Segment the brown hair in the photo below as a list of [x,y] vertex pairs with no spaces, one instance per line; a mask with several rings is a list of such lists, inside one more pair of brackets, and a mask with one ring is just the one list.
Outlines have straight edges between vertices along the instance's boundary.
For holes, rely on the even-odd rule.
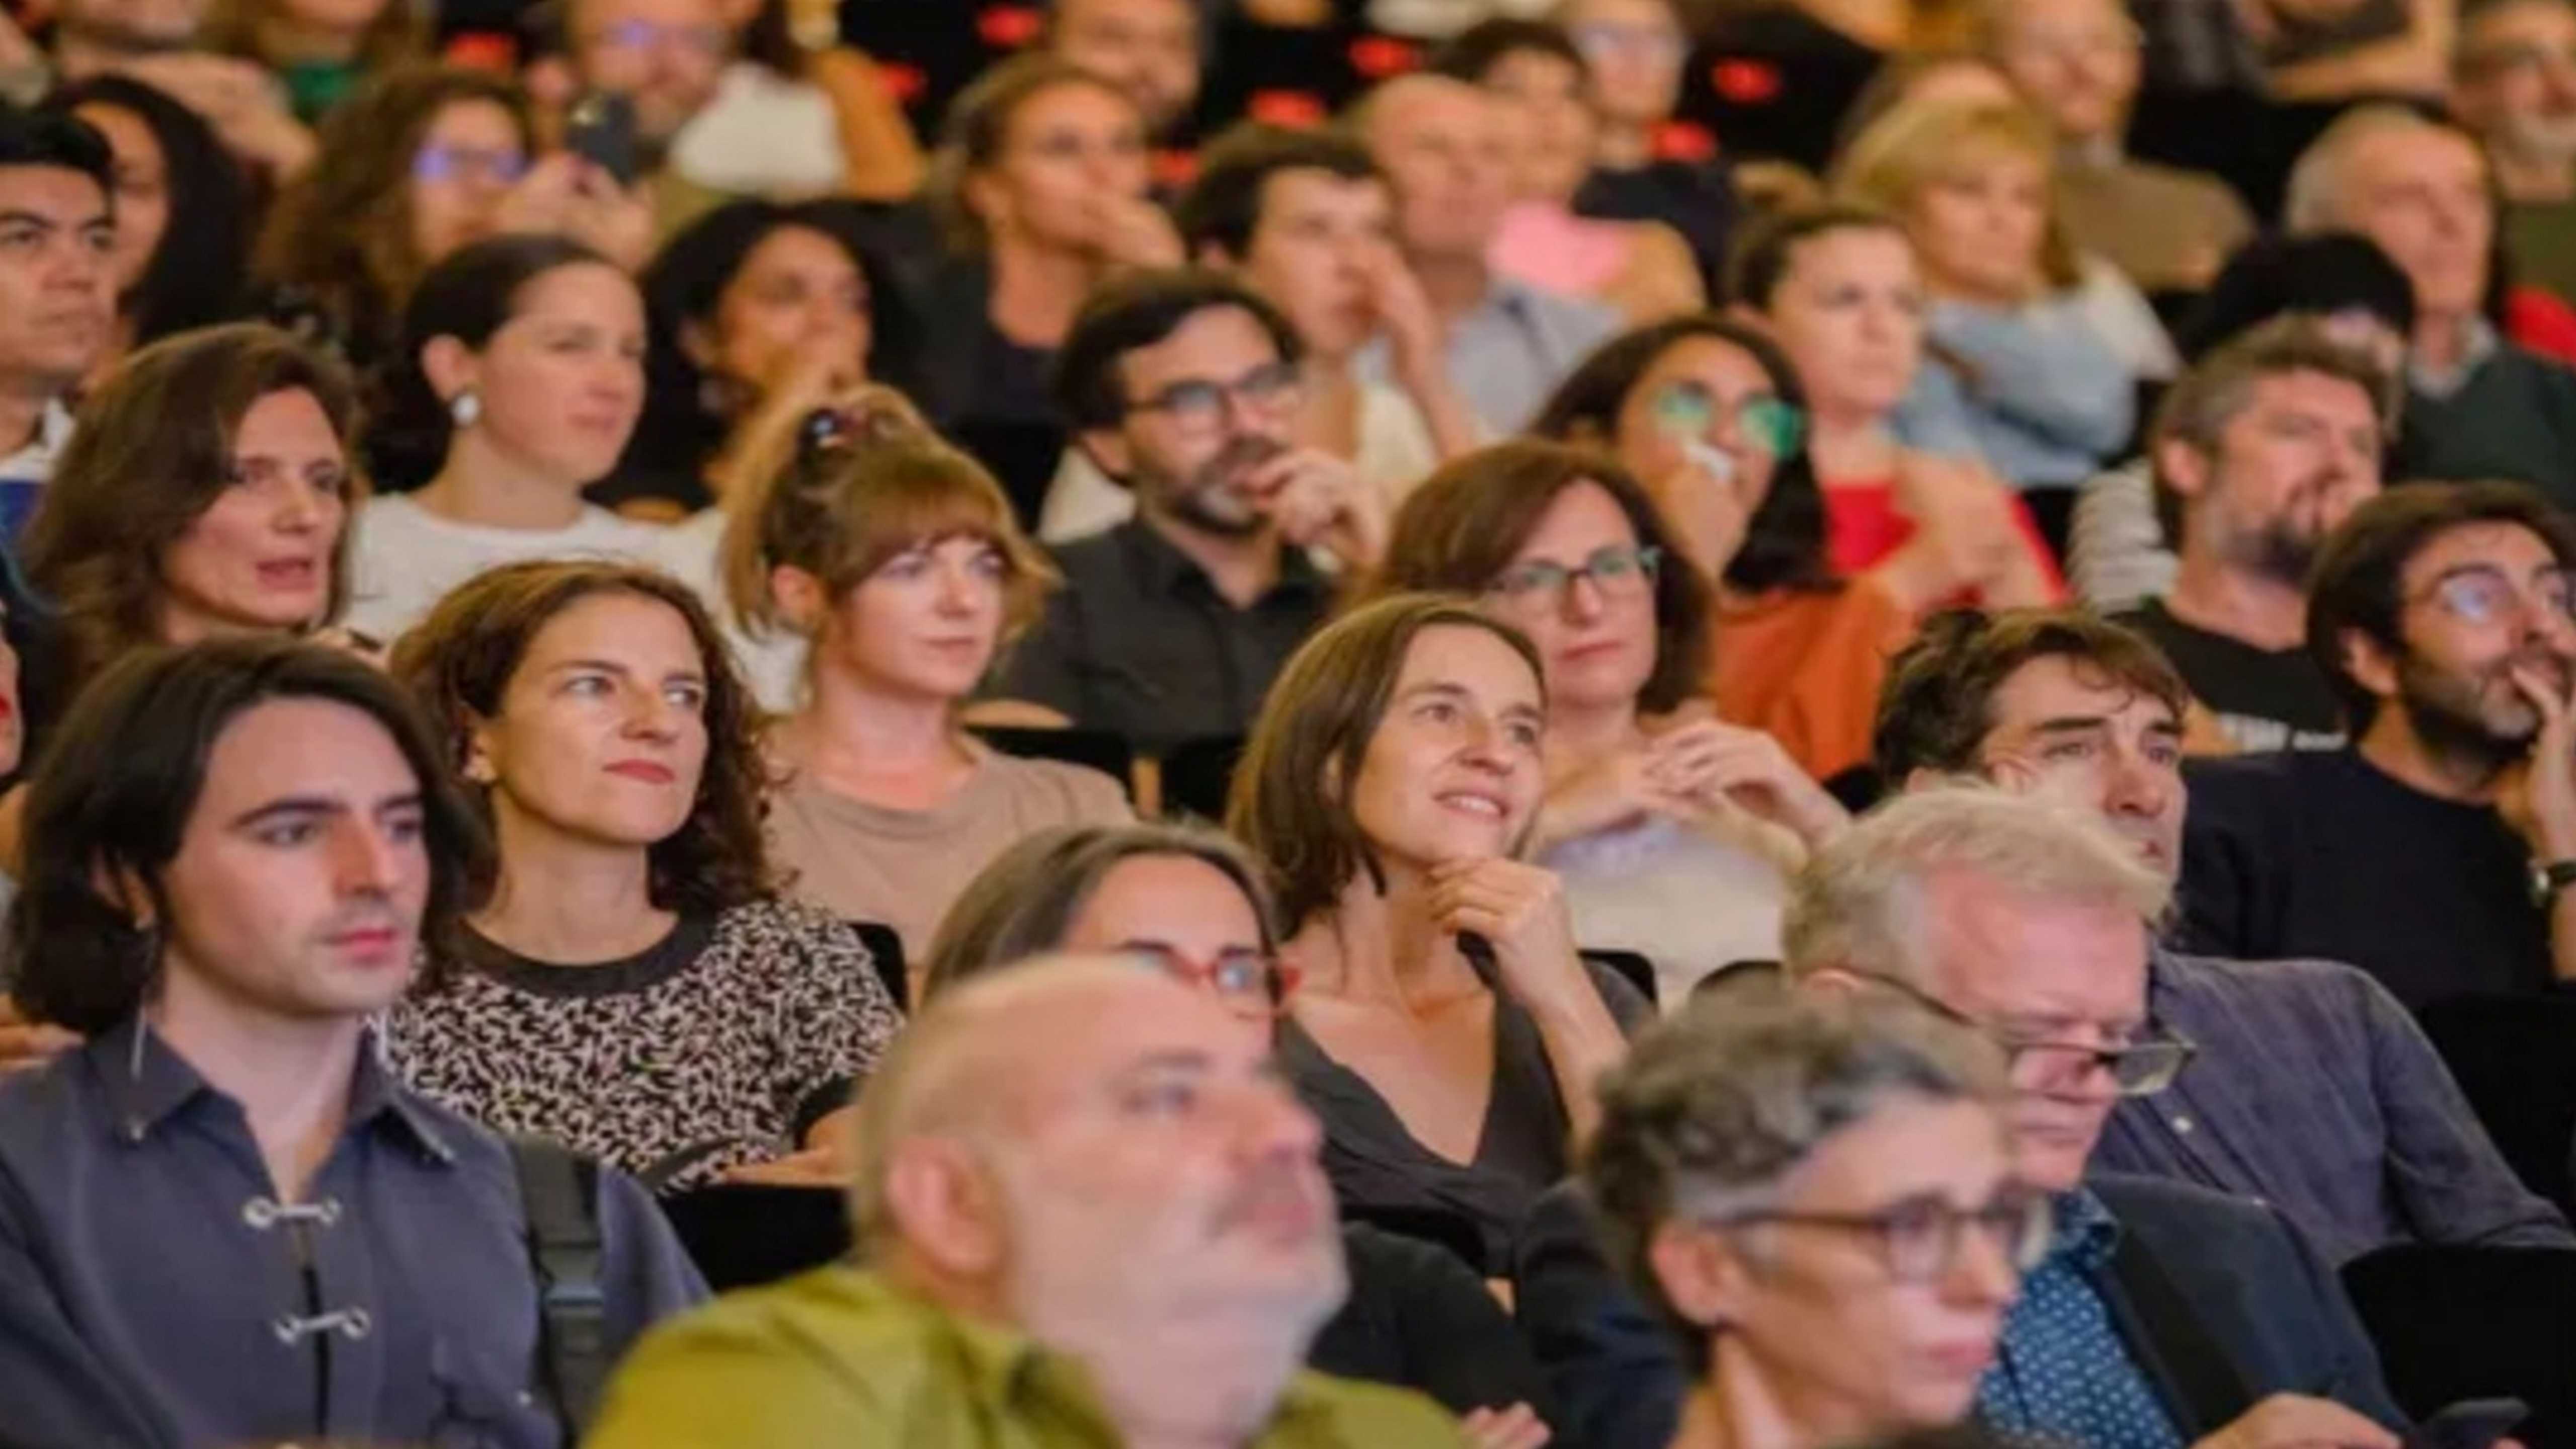
[[1022,107],[1039,96],[1063,86],[1082,86],[1112,96],[1132,111],[1135,105],[1122,91],[1088,71],[1046,52],[1025,52],[988,69],[950,103],[924,193],[952,251],[975,255],[987,249],[991,239],[985,220],[973,210],[964,193],[969,178],[997,164],[1009,142],[1012,125]]
[[[709,745],[690,816],[676,832],[648,848],[650,900],[659,908],[706,915],[774,894],[777,884],[767,862],[762,822],[766,776],[753,732],[756,710],[713,621],[690,589],[657,569],[601,561],[537,560],[499,566],[479,574],[446,595],[394,648],[390,669],[428,711],[451,773],[462,775],[476,723],[497,716],[509,684],[541,629],[576,603],[599,595],[626,594],[664,603],[681,615],[699,652],[708,688],[703,710]],[[487,900],[498,870],[486,869],[472,882],[475,903]],[[477,811],[490,823],[489,790],[474,790]]]
[[2147,636],[2082,609],[2022,609],[1990,613],[1956,608],[1928,619],[1917,638],[1890,661],[1873,725],[1873,763],[1890,789],[1898,789],[1914,771],[1976,774],[1979,749],[1994,725],[1993,697],[2026,665],[2042,658],[2068,658],[2085,681],[2126,688],[2164,703],[2181,722],[2191,701],[2188,686]]
[[1661,564],[1654,576],[1655,668],[1638,693],[1638,706],[1647,713],[1666,713],[1702,692],[1709,660],[1709,587],[1675,542],[1650,495],[1623,466],[1605,452],[1553,442],[1512,440],[1478,450],[1441,466],[1408,495],[1393,520],[1389,542],[1373,582],[1373,592],[1425,591],[1480,595],[1507,569],[1561,493],[1587,483],[1606,492],[1625,515],[1641,546],[1659,550]]
[[1796,251],[1807,242],[1844,231],[1886,232],[1904,238],[1906,233],[1895,219],[1879,209],[1846,201],[1825,201],[1796,206],[1759,216],[1742,229],[1730,249],[1723,281],[1724,299],[1766,314],[1793,264]]
[[[362,30],[354,60],[361,71],[375,73],[402,62],[421,59],[428,54],[429,28],[424,22],[424,9],[412,0],[386,0],[374,19]],[[290,58],[270,52],[261,33],[261,24],[278,5],[280,0],[214,0],[197,41],[198,48],[246,58],[282,72]]]
[[1035,623],[1059,574],[1020,528],[1006,494],[979,462],[938,438],[903,398],[889,389],[872,389],[850,418],[851,444],[802,451],[761,472],[764,481],[739,502],[728,521],[722,551],[724,587],[729,606],[748,631],[761,636],[785,628],[769,585],[774,569],[790,565],[816,577],[836,602],[893,558],[926,541],[964,532],[996,547],[1007,565],[1002,643],[1005,647]]
[[362,357],[392,345],[402,306],[433,260],[418,254],[408,185],[416,157],[438,115],[450,105],[481,100],[509,112],[525,145],[533,145],[533,124],[526,95],[508,79],[460,67],[421,64],[399,66],[373,78],[326,117],[318,129],[319,150],[310,168],[278,198],[258,247],[254,270],[263,281],[301,290],[320,307]]
[[[2394,440],[2403,406],[2403,380],[2357,349],[2338,343],[2312,314],[2292,313],[2276,317],[2241,334],[2204,356],[2167,389],[2154,414],[2148,435],[2151,459],[2157,446],[2169,440],[2182,443],[2205,457],[2215,457],[2224,430],[2251,405],[2257,384],[2266,378],[2309,372],[2355,385],[2369,397],[2382,446]],[[2158,516],[2167,538],[2181,539],[2182,502],[2157,468],[2154,479]]]
[[1856,136],[1833,171],[1833,188],[1838,195],[1903,216],[1923,189],[1945,177],[1956,175],[1999,153],[2020,154],[2041,166],[2047,189],[2046,216],[2038,261],[2044,281],[2061,290],[2081,282],[2079,258],[2056,193],[2054,136],[2045,120],[2024,105],[2011,105],[1908,102],[1900,104]]
[[1349,794],[1386,712],[1416,636],[1431,628],[1456,625],[1492,633],[1520,655],[1545,694],[1544,669],[1537,651],[1524,634],[1455,595],[1392,594],[1354,608],[1315,634],[1291,658],[1273,683],[1235,775],[1226,818],[1227,830],[1264,860],[1284,930],[1292,933],[1331,908],[1355,873],[1380,873],[1350,809]]
[[356,454],[357,409],[352,381],[334,360],[272,326],[244,323],[181,333],[133,353],[87,401],[20,544],[30,579],[59,605],[65,620],[68,678],[86,678],[131,648],[159,641],[166,595],[162,558],[227,488],[236,436],[243,417],[259,399],[281,392],[305,391],[322,407],[348,467],[340,497],[347,508],[333,549],[328,594],[319,625],[336,618],[347,601],[349,543],[363,489]]

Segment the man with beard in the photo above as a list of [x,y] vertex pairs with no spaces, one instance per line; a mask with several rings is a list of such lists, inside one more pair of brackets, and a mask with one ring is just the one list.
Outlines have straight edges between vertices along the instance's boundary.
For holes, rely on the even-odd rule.
[[993,694],[1051,709],[1078,726],[1118,733],[1142,751],[1163,751],[1186,740],[1242,736],[1279,668],[1331,608],[1332,582],[1309,554],[1321,551],[1343,569],[1367,569],[1383,550],[1388,524],[1385,496],[1340,459],[1296,440],[1304,381],[1300,338],[1276,308],[1239,283],[1202,269],[1140,271],[1097,292],[1078,315],[1058,356],[1055,390],[1080,447],[1100,470],[1136,496],[1135,518],[1054,550],[1065,584],[1005,667]]
[[1192,0],[1058,0],[1048,11],[1043,45],[1057,56],[1117,86],[1135,102],[1157,144],[1180,140],[1200,94],[1202,71],[1199,6]]
[[2576,666],[2575,529],[2531,490],[2505,483],[2402,487],[2360,506],[2324,546],[2307,601],[2309,650],[2342,699],[2354,742],[2343,751],[2287,753],[2194,763],[2181,888],[2189,941],[2198,948],[2235,957],[2325,957],[2361,965],[2411,1007],[2458,994],[2538,991],[2576,971]]
[[2576,301],[2576,7],[2567,0],[2490,0],[2467,8],[2461,19],[2450,100],[2451,111],[2483,144],[2503,206],[2501,222],[2517,278]]
[[1452,1449],[1461,1433],[1436,1407],[1403,1391],[1300,1373],[1307,1344],[1343,1295],[1346,1280],[1333,1202],[1319,1162],[1322,1130],[1271,1067],[1266,1033],[1248,1032],[1211,994],[1123,961],[1058,959],[958,985],[919,1017],[871,1079],[861,1103],[851,1200],[858,1259],[726,1300],[646,1340],[611,1386],[593,1449],[657,1446],[894,1446],[1240,1445],[1252,1449]]
[[2150,435],[2150,457],[2169,532],[2179,538],[2179,570],[2172,591],[2121,618],[2157,643],[2186,680],[2212,738],[2195,731],[2195,746],[2238,751],[2338,747],[2344,738],[2335,695],[2305,648],[2305,579],[2321,542],[2359,503],[2377,494],[2391,408],[2391,380],[2360,353],[2334,343],[2317,321],[2289,316],[2261,326],[2210,354],[2167,392]]

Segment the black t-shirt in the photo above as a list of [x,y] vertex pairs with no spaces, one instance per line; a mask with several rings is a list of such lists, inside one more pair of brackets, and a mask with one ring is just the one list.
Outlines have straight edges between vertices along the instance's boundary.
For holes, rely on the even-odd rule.
[[2144,633],[2158,645],[2177,668],[2196,699],[2216,716],[2219,728],[2238,751],[2247,753],[2340,748],[2345,739],[2339,704],[2326,677],[2303,647],[2270,651],[2178,620],[2160,599],[2151,599],[2138,609],[2116,616],[2116,621]]
[[1580,215],[1611,220],[1659,222],[1674,229],[1689,245],[1711,295],[1717,295],[1730,242],[1740,210],[1728,170],[1720,163],[1658,160],[1632,170],[1594,170],[1574,198],[1573,209]]
[[2409,788],[2347,749],[2193,761],[2185,768],[2190,790],[2181,890],[2186,940],[2194,950],[2241,959],[2312,957],[2348,961],[2371,973],[2411,1008],[2454,995],[2541,991],[2553,981],[2548,920],[2529,892],[2530,857],[2524,844],[2492,809],[2447,801]]
[[1712,130],[1724,155],[1734,159],[1785,159],[1821,175],[1829,164],[1842,118],[1884,58],[1877,51],[1782,3],[1730,17],[1718,24],[1687,67],[1680,114]]

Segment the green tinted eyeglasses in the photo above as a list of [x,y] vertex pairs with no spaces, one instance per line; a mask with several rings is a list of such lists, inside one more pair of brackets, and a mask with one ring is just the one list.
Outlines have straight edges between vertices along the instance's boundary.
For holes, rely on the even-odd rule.
[[[1778,458],[1794,453],[1803,436],[1804,417],[1798,408],[1774,396],[1754,395],[1735,402],[1731,416],[1737,435],[1750,445]],[[1725,407],[1704,385],[1683,379],[1667,385],[1653,398],[1652,409],[1658,431],[1695,437],[1707,435],[1718,420],[1727,415]]]

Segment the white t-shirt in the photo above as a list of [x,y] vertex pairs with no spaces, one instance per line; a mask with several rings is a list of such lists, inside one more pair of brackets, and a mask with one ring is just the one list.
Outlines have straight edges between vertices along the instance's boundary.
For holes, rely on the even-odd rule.
[[655,563],[665,528],[625,519],[597,506],[585,505],[575,524],[560,530],[507,529],[455,522],[434,515],[403,494],[371,498],[357,514],[352,552],[351,598],[345,624],[387,645],[421,620],[448,591],[480,572],[500,564],[547,558],[596,558]]
[[784,199],[820,196],[840,189],[846,174],[846,162],[831,101],[821,88],[782,76],[753,61],[737,61],[723,72],[714,99],[682,128],[671,145],[670,163],[684,178],[719,192]]

